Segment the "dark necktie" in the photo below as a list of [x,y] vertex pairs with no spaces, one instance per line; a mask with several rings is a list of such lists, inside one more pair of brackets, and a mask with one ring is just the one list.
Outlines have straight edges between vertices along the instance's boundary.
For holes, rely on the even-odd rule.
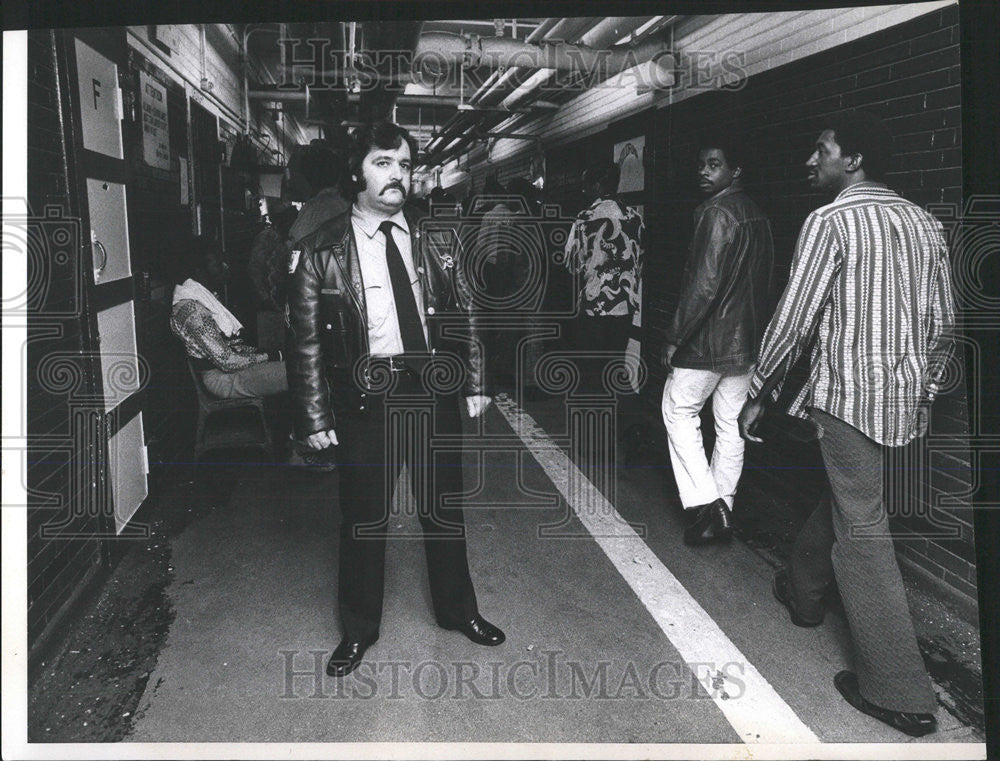
[[393,222],[386,220],[380,224],[379,229],[385,236],[386,244],[386,257],[396,309],[397,316],[405,354],[427,354],[427,348],[419,313],[410,280],[401,255],[392,235]]

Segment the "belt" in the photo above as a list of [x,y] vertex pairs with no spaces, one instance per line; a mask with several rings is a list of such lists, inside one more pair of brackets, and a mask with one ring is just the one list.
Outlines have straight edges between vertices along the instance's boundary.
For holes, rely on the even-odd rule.
[[382,366],[395,373],[406,372],[415,372],[415,370],[411,365],[407,364],[405,357],[402,355],[395,355],[391,356],[379,356],[370,358],[370,364],[374,366]]

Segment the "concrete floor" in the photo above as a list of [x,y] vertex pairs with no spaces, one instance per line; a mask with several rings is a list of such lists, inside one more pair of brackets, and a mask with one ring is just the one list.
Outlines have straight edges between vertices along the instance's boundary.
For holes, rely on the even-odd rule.
[[[545,473],[514,437],[503,416],[494,407],[485,420],[484,434],[510,438],[510,450],[467,455],[466,486],[480,489],[467,505],[469,557],[482,613],[506,631],[508,641],[498,648],[476,647],[459,634],[438,629],[432,617],[421,542],[402,536],[419,528],[399,494],[393,527],[401,537],[388,543],[385,605],[381,637],[358,672],[341,681],[324,676],[323,666],[340,637],[336,609],[336,474],[318,475],[265,466],[244,468],[228,500],[186,526],[172,541],[171,582],[165,591],[175,615],[137,710],[128,740],[135,742],[494,742],[753,743],[754,736],[742,737],[718,705],[690,675],[690,668],[647,608],[575,516],[570,518]],[[771,564],[743,543],[693,549],[681,542],[681,517],[665,491],[663,468],[641,467],[620,472],[613,505],[628,522],[645,527],[643,541],[808,729],[823,743],[982,742],[981,731],[941,709],[939,732],[917,742],[855,711],[835,693],[832,676],[851,662],[844,619],[832,614],[819,629],[795,628],[770,593]],[[525,405],[543,428],[558,437],[565,407],[552,401]],[[566,537],[539,537],[539,526],[562,522]]]

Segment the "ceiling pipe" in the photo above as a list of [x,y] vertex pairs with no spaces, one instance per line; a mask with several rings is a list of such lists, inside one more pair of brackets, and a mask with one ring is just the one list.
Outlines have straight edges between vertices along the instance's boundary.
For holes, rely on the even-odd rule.
[[[653,39],[633,45],[612,48],[610,53],[605,51],[608,45],[616,42],[646,24],[652,17],[641,17],[614,17],[606,19],[565,19],[553,25],[542,35],[543,41],[537,46],[548,59],[546,62],[555,62],[555,56],[567,57],[573,71],[594,71],[598,66],[603,76],[613,76],[628,67],[649,61],[659,53],[670,49],[668,44]],[[543,73],[531,67],[517,67],[517,71],[511,70],[479,98],[480,102],[495,102],[494,97],[498,96],[503,99],[500,105],[505,109],[511,109],[532,93],[552,75],[551,71]],[[450,156],[461,151],[465,145],[454,148],[444,141],[472,125],[461,120],[462,114],[457,114],[442,132],[441,138],[428,145],[427,153],[437,160],[446,155]],[[557,39],[557,35],[577,35],[590,44],[572,46],[548,41]],[[530,72],[534,72],[518,84],[512,92],[506,93],[502,88],[520,75],[525,76]],[[468,38],[469,50],[473,47],[473,40]],[[466,55],[464,41],[460,55]],[[467,144],[475,140],[471,138],[460,142]],[[513,46],[508,46],[507,50],[519,50]],[[525,56],[527,51],[522,49],[520,56]],[[669,76],[670,70],[661,73]],[[440,152],[434,157],[435,149]]]
[[534,43],[544,38],[547,34],[559,21],[557,18],[547,18],[527,36],[525,42]]
[[[608,53],[599,54],[604,75],[611,76],[620,72],[624,67],[643,63],[669,48],[668,44],[655,40],[651,40],[631,46],[623,46]],[[600,22],[591,27],[588,38],[599,44],[605,44],[609,41],[620,39],[643,25],[651,17],[625,19],[621,18],[609,19],[608,23]],[[541,70],[537,72],[503,100],[502,105],[505,109],[515,110],[518,103],[532,95],[542,83],[546,82],[553,72]],[[430,149],[428,153],[435,161],[445,160],[461,150],[464,146],[452,149],[449,145],[436,155]],[[596,53],[596,49],[571,46],[578,50]],[[579,62],[587,60],[586,52],[579,57],[574,59]],[[466,142],[472,142],[476,138],[469,138]],[[435,141],[438,147],[443,142]]]
[[[535,67],[515,66],[505,70],[503,75],[490,87],[484,86],[477,94],[477,102],[493,104],[503,100],[504,104],[511,102],[511,97],[519,91],[523,90],[524,83],[536,73]],[[552,18],[538,27],[526,42],[553,40],[559,38],[572,40],[587,32],[602,22],[601,18],[582,18],[558,19]],[[467,121],[455,121],[444,126],[443,130],[450,134],[461,131],[470,125]],[[545,30],[537,35],[538,30]],[[459,114],[457,120],[463,115]],[[442,143],[438,142],[438,148]]]
[[[396,97],[396,104],[400,106],[460,107],[465,106],[463,110],[476,111],[479,107],[464,103],[456,96],[446,96],[415,94],[408,95],[403,94]],[[276,88],[259,88],[248,91],[248,97],[253,100],[280,102],[304,102],[308,103],[311,97],[311,88],[307,87],[303,90],[288,90]],[[536,101],[532,104],[532,109],[541,112],[551,112],[559,109],[559,104],[545,101]],[[347,102],[354,104],[361,102],[361,94],[347,94]],[[494,109],[489,110],[505,111],[507,109]]]
[[578,40],[579,36],[587,29],[600,22],[600,17],[592,17],[588,18],[564,18],[557,21],[549,31],[545,34],[543,39],[551,42],[560,41],[568,42]]
[[549,68],[564,72],[592,71],[596,67],[605,68],[611,74],[619,73],[625,66],[634,64],[637,58],[648,60],[657,54],[668,50],[667,44],[657,39],[645,41],[636,45],[610,49],[587,46],[545,42],[535,45],[508,38],[467,36],[443,32],[430,32],[421,37],[414,53],[414,59],[433,56],[438,60],[441,55],[454,60],[456,65],[508,67]]
[[578,44],[591,47],[606,47],[609,43],[616,43],[623,38],[642,26],[654,17],[646,16],[644,17],[610,17],[599,22],[580,37]]
[[[509,94],[505,89],[510,85],[512,91],[516,91],[533,72],[532,68],[516,66],[507,69],[491,84],[489,80],[470,97],[470,102],[478,103],[495,104]],[[527,42],[535,42],[541,39],[551,39],[554,30],[568,39],[575,39],[575,35],[585,32],[601,21],[599,18],[571,19],[550,18],[541,24],[529,37]],[[458,133],[469,127],[471,122],[460,112],[443,125],[441,131],[443,136]],[[444,144],[440,141],[436,140],[427,146],[430,151],[432,145],[439,148]]]

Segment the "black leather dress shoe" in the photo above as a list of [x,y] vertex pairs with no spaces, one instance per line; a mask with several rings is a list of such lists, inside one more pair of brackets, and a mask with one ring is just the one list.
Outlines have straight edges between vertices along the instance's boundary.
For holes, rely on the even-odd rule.
[[813,628],[823,623],[825,613],[821,612],[818,618],[811,619],[801,616],[795,608],[790,587],[790,580],[788,568],[780,568],[775,572],[772,582],[772,591],[775,598],[788,609],[792,623],[797,626],[807,628]]
[[458,626],[443,627],[447,629],[459,631],[476,644],[487,646],[494,646],[499,645],[505,641],[505,635],[502,630],[485,620],[481,615],[477,614],[471,621]]
[[715,524],[716,518],[713,504],[707,504],[693,509],[694,517],[691,523],[685,528],[683,538],[685,544],[693,546],[707,544],[715,539]]
[[334,651],[326,668],[326,673],[332,677],[343,677],[355,670],[361,662],[366,651],[371,643],[352,642],[345,638],[340,643]]
[[915,713],[895,711],[883,708],[871,703],[860,694],[857,676],[852,672],[844,670],[838,673],[834,679],[834,684],[846,701],[858,710],[889,725],[896,729],[914,737],[920,737],[935,731],[937,727],[937,720],[933,714],[925,713]]
[[695,513],[694,520],[684,529],[684,543],[693,546],[707,544],[714,541],[727,542],[731,540],[732,534],[731,514],[724,500],[720,498],[713,502],[690,510]]
[[720,541],[727,542],[731,540],[733,528],[732,527],[731,512],[726,503],[721,497],[711,504],[714,511],[715,527],[715,538]]

